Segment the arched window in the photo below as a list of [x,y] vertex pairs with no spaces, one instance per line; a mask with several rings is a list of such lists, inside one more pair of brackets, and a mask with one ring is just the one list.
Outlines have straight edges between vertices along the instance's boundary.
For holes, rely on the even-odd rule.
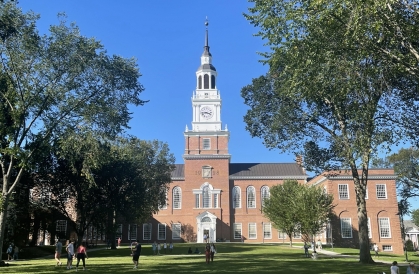
[[236,185],[233,189],[233,194],[232,192],[233,198],[233,208],[240,208],[241,206],[241,191],[239,187],[237,186]]
[[211,77],[211,89],[215,89],[215,77],[213,74]]
[[202,89],[202,76],[199,76],[198,79],[198,89]]
[[210,197],[210,190],[208,186],[205,186],[203,189],[203,208],[209,208],[211,204],[210,201],[211,200]]
[[256,208],[256,201],[255,188],[253,186],[249,186],[247,189],[247,207],[250,208]]
[[201,220],[202,223],[211,223],[212,222],[211,219],[211,217],[210,219],[207,215],[205,218],[204,216]]
[[261,189],[261,203],[263,208],[265,200],[266,199],[270,197],[270,193],[269,188],[268,186],[263,186]]
[[204,89],[209,89],[209,76],[210,75],[206,74],[204,76]]
[[182,197],[181,192],[181,188],[179,187],[175,187],[173,190],[173,209],[180,209],[181,207],[181,199]]

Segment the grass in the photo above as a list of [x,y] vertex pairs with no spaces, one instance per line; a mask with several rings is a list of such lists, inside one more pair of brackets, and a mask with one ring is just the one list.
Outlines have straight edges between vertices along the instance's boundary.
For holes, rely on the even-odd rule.
[[[158,256],[152,255],[151,245],[143,245],[142,254],[140,258],[140,266],[138,270],[132,269],[133,265],[129,248],[124,246],[116,250],[109,250],[103,249],[88,251],[89,258],[85,262],[89,273],[169,273],[173,274],[180,273],[256,273],[260,274],[269,273],[282,273],[351,274],[355,273],[362,274],[369,274],[381,271],[389,272],[389,264],[378,263],[371,265],[363,265],[357,262],[357,258],[349,258],[331,257],[320,255],[317,261],[304,257],[302,248],[291,248],[286,245],[265,244],[217,243],[217,252],[213,263],[206,264],[204,255],[186,255],[188,247],[192,247],[194,251],[196,246],[203,252],[204,244],[175,244],[173,254],[162,255]],[[66,273],[75,271],[74,269],[70,271],[63,266],[55,268],[55,262],[51,254],[49,258],[33,259],[14,262],[8,267],[0,267],[0,273]],[[406,272],[406,267],[402,266],[400,273]],[[62,263],[65,264],[66,258]]]

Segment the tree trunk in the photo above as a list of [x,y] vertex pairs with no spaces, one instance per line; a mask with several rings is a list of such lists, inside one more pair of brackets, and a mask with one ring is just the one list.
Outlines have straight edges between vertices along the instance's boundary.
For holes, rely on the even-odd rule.
[[0,262],[2,257],[2,256],[5,233],[6,227],[7,213],[8,211],[7,210],[9,202],[9,195],[5,195],[3,193],[0,201],[1,205],[0,210]]
[[365,167],[362,172],[362,179],[360,180],[358,171],[356,168],[355,164],[351,165],[351,166],[354,183],[355,186],[356,196],[358,223],[359,247],[360,251],[359,258],[360,263],[372,263],[374,262],[371,256],[370,249],[370,244],[368,234],[368,221],[365,198],[367,181],[367,173],[368,171]]

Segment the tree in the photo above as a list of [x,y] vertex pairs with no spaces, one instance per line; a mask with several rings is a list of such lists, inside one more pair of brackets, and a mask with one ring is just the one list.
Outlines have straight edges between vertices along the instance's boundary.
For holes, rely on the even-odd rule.
[[245,117],[246,127],[252,136],[262,138],[268,148],[294,152],[304,156],[307,169],[317,171],[350,168],[355,185],[359,227],[360,261],[364,263],[372,262],[369,247],[368,229],[365,196],[370,158],[382,147],[389,149],[390,145],[404,139],[404,134],[411,131],[406,125],[418,123],[408,115],[418,110],[417,79],[417,58],[415,49],[419,34],[415,30],[417,15],[417,3],[408,1],[347,1],[343,0],[325,1],[304,1],[254,0],[255,5],[245,17],[260,30],[257,35],[266,40],[271,51],[262,54],[270,68],[268,74],[253,80],[252,84],[242,89],[242,96],[250,109]]
[[292,246],[292,240],[296,232],[300,232],[299,217],[298,211],[299,209],[298,200],[294,198],[302,191],[302,186],[296,180],[285,180],[283,184],[273,186],[270,190],[270,197],[264,200],[264,205],[262,210],[264,215],[272,222],[275,227],[285,233],[290,238],[290,246]]
[[[106,213],[105,218],[108,232],[111,239],[116,239],[115,235],[116,229],[115,225],[116,221],[136,221],[141,223],[148,219],[153,213],[157,213],[161,205],[166,204],[166,196],[169,184],[171,181],[171,173],[174,168],[174,157],[169,151],[167,144],[157,141],[145,141],[132,137],[130,138],[121,138],[109,146],[108,160],[104,161],[97,167],[91,169],[93,176],[93,180],[97,188],[97,196],[102,198],[100,211]],[[114,248],[114,241],[112,241],[112,248]]]
[[[311,239],[315,241],[314,237],[324,230],[325,226],[330,219],[333,212],[334,205],[333,204],[333,195],[324,192],[323,188],[314,186],[309,186],[303,185],[302,190],[299,194],[298,201],[299,199],[299,206],[298,210],[299,220],[300,225],[302,234],[306,236],[307,239]],[[314,245],[314,251],[316,246]]]
[[411,213],[411,218],[413,222],[416,226],[419,226],[419,209],[414,209],[416,210],[412,210]]
[[275,185],[270,190],[270,197],[264,200],[263,213],[274,225],[278,229],[286,233],[290,240],[290,244],[292,247],[292,240],[296,232],[301,233],[307,239],[311,238],[323,230],[325,225],[329,219],[333,209],[333,197],[323,192],[321,188],[313,186],[302,185],[295,180],[287,180],[281,185]]
[[62,137],[64,133],[71,129],[93,129],[103,136],[113,137],[127,127],[131,116],[128,107],[129,103],[136,106],[146,103],[138,97],[144,89],[138,81],[140,74],[134,59],[125,59],[119,56],[108,56],[102,45],[94,39],[82,36],[74,24],[69,25],[62,19],[59,25],[51,26],[49,35],[39,35],[36,29],[36,21],[39,17],[31,13],[24,14],[11,2],[0,3],[0,39],[0,51],[1,55],[0,70],[0,118],[2,125],[0,132],[0,164],[2,176],[2,183],[0,217],[0,247],[3,243],[8,205],[15,189],[19,183],[25,170],[30,170],[29,163],[35,152]]

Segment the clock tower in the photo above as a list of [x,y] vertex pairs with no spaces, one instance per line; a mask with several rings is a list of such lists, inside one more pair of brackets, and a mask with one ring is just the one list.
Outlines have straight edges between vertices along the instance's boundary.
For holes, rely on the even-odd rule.
[[184,133],[186,144],[184,156],[185,160],[193,155],[211,155],[214,157],[230,158],[228,151],[228,147],[229,133],[226,126],[222,130],[221,115],[221,101],[220,92],[217,88],[216,84],[217,76],[217,72],[212,63],[212,58],[208,41],[208,20],[205,23],[206,28],[204,50],[200,60],[201,64],[196,72],[196,88],[193,93],[192,100],[192,110],[193,114],[192,125],[192,130],[187,127]]

